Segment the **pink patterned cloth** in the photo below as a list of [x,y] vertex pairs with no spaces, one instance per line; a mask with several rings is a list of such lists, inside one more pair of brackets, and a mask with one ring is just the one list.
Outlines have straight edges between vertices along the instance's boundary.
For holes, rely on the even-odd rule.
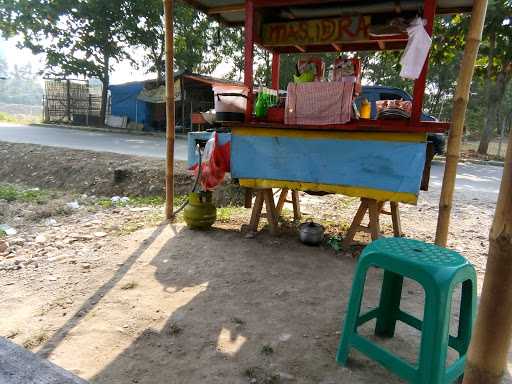
[[340,81],[336,82],[314,82],[298,84],[290,83],[287,89],[287,95],[285,111],[285,124],[318,125],[341,124],[347,123],[351,120],[352,112],[352,100],[354,85],[352,81]]

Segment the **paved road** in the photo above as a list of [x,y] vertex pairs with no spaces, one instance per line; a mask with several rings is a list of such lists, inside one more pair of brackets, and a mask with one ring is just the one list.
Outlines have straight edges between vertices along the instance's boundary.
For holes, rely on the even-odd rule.
[[[152,136],[85,131],[62,128],[15,125],[0,123],[0,141],[38,144],[77,149],[83,149],[104,152],[112,152],[124,154],[165,158],[165,138]],[[502,168],[493,166],[469,164],[461,164],[459,168],[456,186],[456,191],[464,193],[466,199],[478,198],[493,202],[496,200],[502,173]],[[440,190],[444,165],[436,163],[432,165],[431,184],[431,190],[435,192]],[[175,144],[176,158],[180,160],[186,160],[187,156],[186,147],[186,139],[178,137]]]
[[[165,158],[165,140],[161,137],[142,135],[125,134],[95,131],[88,131],[64,128],[17,125],[0,123],[0,141],[46,145],[60,147],[75,149],[82,149],[103,152],[111,152],[123,154],[154,157],[161,158]],[[187,160],[187,150],[186,139],[177,137],[175,144],[175,158],[179,160]]]
[[[469,163],[461,163],[458,167],[455,192],[458,200],[462,197],[465,201],[478,200],[484,202],[495,203],[497,199],[501,179],[503,172],[503,168],[497,166],[473,164]],[[433,192],[440,192],[441,188],[444,168],[444,163],[434,162],[431,169],[430,190]]]

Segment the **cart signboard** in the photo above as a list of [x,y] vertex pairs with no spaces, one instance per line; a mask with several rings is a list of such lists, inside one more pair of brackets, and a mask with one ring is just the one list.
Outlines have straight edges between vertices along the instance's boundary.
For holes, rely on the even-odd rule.
[[348,42],[365,41],[369,40],[369,34],[368,30],[371,23],[371,16],[342,16],[344,17],[317,19],[263,24],[262,29],[262,42],[264,46],[322,45],[327,44]]

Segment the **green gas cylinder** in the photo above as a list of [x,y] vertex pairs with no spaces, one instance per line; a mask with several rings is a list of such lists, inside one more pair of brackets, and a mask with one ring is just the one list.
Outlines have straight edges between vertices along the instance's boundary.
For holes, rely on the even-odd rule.
[[206,192],[191,192],[188,197],[189,201],[188,205],[184,208],[184,219],[188,227],[192,229],[207,229],[212,226],[216,219],[216,208],[212,203],[212,193],[208,191]]

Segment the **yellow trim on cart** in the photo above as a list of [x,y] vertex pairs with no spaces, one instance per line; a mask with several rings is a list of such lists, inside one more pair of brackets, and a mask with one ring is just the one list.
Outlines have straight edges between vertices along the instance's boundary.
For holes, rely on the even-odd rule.
[[255,179],[238,179],[241,186],[249,188],[286,188],[292,190],[306,191],[308,190],[342,194],[354,197],[363,197],[373,199],[380,201],[393,201],[405,203],[416,204],[417,202],[417,195],[411,193],[401,192],[394,192],[361,187],[344,186],[340,185],[324,184],[304,182],[298,182],[283,180]]
[[232,133],[236,136],[249,136],[272,137],[287,137],[311,139],[327,139],[350,140],[358,140],[367,141],[371,140],[378,141],[419,142],[426,142],[426,133],[400,133],[378,132],[350,132],[342,131],[321,131],[297,129],[281,129],[263,128],[241,127],[232,127]]

